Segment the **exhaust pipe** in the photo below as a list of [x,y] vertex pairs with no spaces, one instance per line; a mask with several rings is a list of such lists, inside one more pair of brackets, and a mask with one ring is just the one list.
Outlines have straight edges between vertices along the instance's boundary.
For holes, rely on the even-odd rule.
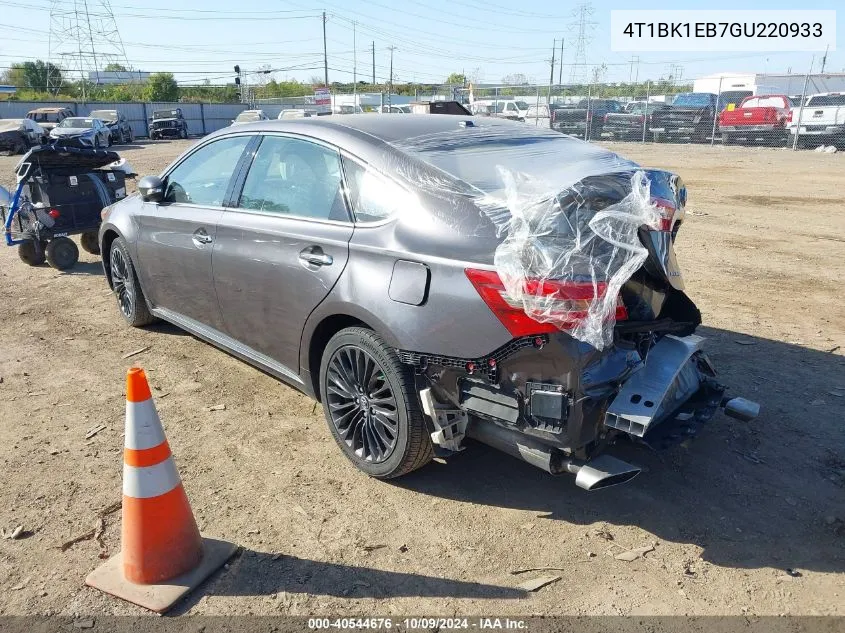
[[741,421],[751,421],[757,418],[760,412],[760,404],[741,397],[735,397],[730,399],[725,398],[722,403],[725,414]]
[[485,421],[473,420],[466,431],[468,436],[554,475],[569,473],[576,475],[575,482],[578,487],[589,491],[624,483],[631,480],[642,470],[610,455],[601,455],[586,462],[565,457],[563,453],[521,433]]

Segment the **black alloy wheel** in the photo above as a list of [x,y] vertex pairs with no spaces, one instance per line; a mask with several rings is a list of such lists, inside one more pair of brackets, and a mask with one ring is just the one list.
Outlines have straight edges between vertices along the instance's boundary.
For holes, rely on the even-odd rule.
[[337,332],[324,347],[320,369],[320,395],[329,430],[344,454],[359,470],[379,479],[396,478],[423,466],[433,459],[433,448],[429,429],[422,410],[412,370],[400,362],[395,350],[384,341],[380,335],[365,327],[350,327]]
[[382,370],[367,352],[357,347],[346,346],[336,350],[328,364],[327,386],[328,406],[332,422],[341,438],[359,459],[377,464],[385,461],[395,449],[398,433],[398,412],[396,398]]
[[123,238],[118,237],[111,244],[109,255],[109,272],[113,291],[117,299],[120,311],[127,323],[134,327],[140,327],[155,322],[156,318],[151,314],[139,282],[133,265],[128,254],[128,250]]

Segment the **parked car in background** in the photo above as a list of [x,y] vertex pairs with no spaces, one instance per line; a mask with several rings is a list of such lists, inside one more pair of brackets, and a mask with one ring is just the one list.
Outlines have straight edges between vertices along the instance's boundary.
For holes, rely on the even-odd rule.
[[798,131],[798,141],[801,146],[808,146],[828,143],[840,146],[845,146],[845,93],[836,93],[830,92],[811,95],[806,99],[800,118],[800,133],[798,127],[800,105],[795,105],[791,111],[787,121],[787,128],[793,140]]
[[309,110],[303,109],[285,109],[280,112],[278,116],[278,120],[282,120],[304,118],[308,118],[316,115],[315,113]]
[[438,100],[434,101],[421,101],[408,104],[409,109],[412,114],[444,114],[466,116],[472,116],[472,114],[464,105],[457,101],[451,100]]
[[411,113],[411,109],[409,105],[382,105],[376,111],[380,113],[396,114],[400,114]]
[[542,104],[529,106],[526,112],[525,121],[528,125],[539,127],[553,127],[556,112],[564,107],[561,103],[553,103],[549,105]]
[[726,109],[735,109],[741,104],[743,100],[754,95],[753,91],[747,90],[741,91],[723,91],[718,95],[719,107],[720,112]]
[[160,110],[154,111],[150,123],[150,139],[153,140],[164,138],[176,138],[187,139],[189,135],[186,121],[181,108],[173,108],[175,109]]
[[269,120],[269,117],[265,114],[263,110],[257,109],[255,110],[245,110],[238,114],[232,122],[232,125],[237,125],[259,121]]
[[736,109],[729,105],[719,113],[718,127],[723,144],[729,144],[743,138],[748,142],[759,140],[769,145],[782,144],[787,138],[786,122],[793,104],[787,95],[761,95],[745,97]]
[[473,113],[485,116],[492,116],[511,120],[524,121],[529,107],[528,102],[510,99],[483,99],[474,101],[470,108]]
[[44,129],[48,133],[57,125],[66,118],[76,116],[71,109],[64,107],[44,107],[31,110],[27,113],[26,118],[34,121]]
[[635,102],[626,105],[624,112],[608,112],[603,119],[602,136],[618,139],[642,139],[644,134],[650,140],[650,127],[651,115],[664,105],[657,103]]
[[608,99],[585,99],[576,104],[564,104],[553,112],[552,128],[563,133],[568,134],[587,140],[601,138],[605,115],[611,112],[623,112],[623,106],[619,101]]
[[89,117],[70,117],[62,120],[50,133],[50,140],[58,145],[98,149],[107,147],[111,145],[111,131],[101,120]]
[[362,106],[345,104],[343,105],[337,105],[333,106],[332,110],[333,114],[355,114],[364,113]]
[[714,119],[719,107],[719,103],[717,95],[710,93],[683,93],[676,96],[672,104],[654,111],[651,117],[651,130],[654,142],[659,142],[669,139],[680,139],[684,138],[700,142],[708,139],[713,131]]
[[[456,454],[467,436],[478,439],[554,474],[572,472],[581,488],[594,489],[630,480],[640,469],[601,452],[620,437],[658,448],[691,436],[720,408],[754,418],[753,402],[739,408],[728,401],[695,331],[702,318],[685,292],[673,245],[684,217],[686,189],[679,177],[661,170],[646,170],[598,146],[545,129],[494,119],[472,127],[462,117],[349,115],[255,124],[245,131],[225,127],[192,146],[159,176],[141,178],[136,195],[106,208],[99,235],[105,275],[124,320],[135,328],[163,318],[322,401],[327,426],[343,454],[361,471],[383,480],[404,475],[440,456]],[[628,197],[633,190],[659,201],[659,220],[612,235],[645,258],[617,296],[605,297],[618,243],[591,233],[591,220]],[[511,237],[500,229],[511,222],[502,171],[518,173],[522,181],[556,183],[545,203],[532,199],[531,214],[521,215],[522,233]],[[513,265],[519,287],[543,305],[548,323],[511,295],[499,273],[500,255]],[[606,344],[585,344],[577,331],[597,305],[605,306],[590,323],[607,330]],[[574,249],[570,267],[545,277],[536,266],[559,249]],[[657,208],[645,201],[635,207],[652,216]]]
[[0,150],[17,154],[25,153],[30,147],[40,145],[45,142],[47,137],[45,131],[35,121],[25,118],[23,119],[0,119]]
[[123,144],[134,142],[134,135],[131,126],[124,114],[116,110],[94,110],[89,113],[89,117],[100,119],[110,130],[112,143]]

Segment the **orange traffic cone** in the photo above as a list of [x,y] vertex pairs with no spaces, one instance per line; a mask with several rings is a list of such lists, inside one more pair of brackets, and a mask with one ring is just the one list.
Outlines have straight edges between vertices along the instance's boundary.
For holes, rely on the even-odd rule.
[[166,610],[187,593],[195,588],[234,553],[236,546],[228,542],[201,537],[157,413],[143,369],[132,368],[128,371],[126,391],[126,424],[123,477],[122,529],[122,551],[86,577],[86,584],[133,603],[160,613]]

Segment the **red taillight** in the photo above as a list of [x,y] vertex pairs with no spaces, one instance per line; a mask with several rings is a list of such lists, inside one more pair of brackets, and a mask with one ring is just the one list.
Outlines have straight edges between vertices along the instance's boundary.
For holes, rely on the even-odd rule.
[[[544,315],[555,322],[542,323],[527,315],[521,302],[509,296],[499,276],[495,271],[472,269],[466,269],[465,273],[481,297],[491,310],[514,337],[554,332],[560,329],[566,330],[575,328],[587,318],[589,309],[593,302],[604,297],[607,290],[607,283],[578,282],[559,280],[524,279],[522,291],[526,295],[536,297],[542,302]],[[618,296],[615,314],[616,321],[628,319],[627,310]]]
[[586,121],[589,122],[591,121],[593,116],[592,112],[587,112],[586,117]]
[[635,119],[638,124],[640,124],[644,123],[645,119],[645,117],[643,116],[637,116],[636,119]]
[[676,210],[675,205],[669,201],[661,198],[652,198],[651,203],[656,207],[660,217],[659,224],[659,231],[671,231]]
[[793,112],[794,111],[790,110],[787,117],[787,122],[790,123],[793,121]]
[[59,218],[61,214],[60,213],[57,209],[51,209],[48,213],[49,216],[54,219],[58,219]]

